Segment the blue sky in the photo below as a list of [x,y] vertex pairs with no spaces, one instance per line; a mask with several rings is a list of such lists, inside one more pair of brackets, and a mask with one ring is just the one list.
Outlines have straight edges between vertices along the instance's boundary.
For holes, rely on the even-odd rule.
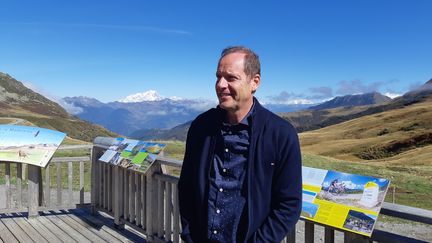
[[4,0],[0,6],[0,70],[33,87],[40,92],[57,97],[82,95],[96,98],[104,102],[118,100],[135,93],[154,90],[166,97],[175,96],[187,98],[197,98],[216,99],[214,94],[215,68],[222,48],[232,45],[245,45],[255,50],[260,56],[262,64],[262,84],[256,96],[265,102],[292,102],[296,100],[311,100],[316,101],[340,95],[376,91],[402,94],[432,78],[432,46],[429,42],[432,38],[432,1],[426,0],[399,1],[395,0],[261,1],[83,1],[34,1]]

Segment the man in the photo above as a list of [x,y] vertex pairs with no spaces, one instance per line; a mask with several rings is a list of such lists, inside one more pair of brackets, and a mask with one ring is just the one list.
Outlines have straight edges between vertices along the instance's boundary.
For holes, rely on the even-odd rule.
[[254,95],[260,84],[261,79],[259,57],[251,50],[244,47],[230,47],[223,51],[217,67],[215,88],[219,103],[218,107],[199,115],[192,123],[188,133],[184,161],[178,185],[181,221],[183,229],[181,238],[187,242],[280,242],[297,222],[301,211],[302,184],[301,171],[301,158],[298,139],[295,129],[286,121],[262,107]]

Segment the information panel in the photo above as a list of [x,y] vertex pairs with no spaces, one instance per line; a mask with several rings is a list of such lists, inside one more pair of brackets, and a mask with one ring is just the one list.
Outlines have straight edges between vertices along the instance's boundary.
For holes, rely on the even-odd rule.
[[66,135],[65,133],[37,127],[10,125],[0,125],[0,161],[10,161],[30,164],[42,167],[45,167]]
[[163,151],[166,145],[161,143],[150,142],[121,138],[116,138],[112,144],[100,158],[99,160],[103,162],[109,163],[126,168],[139,171],[146,173],[147,169],[151,166],[156,159],[158,154]]
[[313,168],[302,166],[303,184],[303,196],[302,217],[316,222],[363,235],[371,236],[376,221],[388,188],[391,181],[385,179],[372,177]]

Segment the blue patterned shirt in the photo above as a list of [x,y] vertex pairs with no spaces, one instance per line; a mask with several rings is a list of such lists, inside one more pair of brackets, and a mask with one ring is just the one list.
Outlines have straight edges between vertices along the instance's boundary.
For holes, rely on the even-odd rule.
[[236,242],[237,230],[246,200],[246,196],[242,189],[245,176],[249,149],[249,141],[250,131],[248,119],[253,110],[253,107],[248,114],[239,124],[233,125],[223,123],[220,136],[217,139],[213,164],[210,173],[210,181],[208,203],[208,230],[207,235],[210,242]]

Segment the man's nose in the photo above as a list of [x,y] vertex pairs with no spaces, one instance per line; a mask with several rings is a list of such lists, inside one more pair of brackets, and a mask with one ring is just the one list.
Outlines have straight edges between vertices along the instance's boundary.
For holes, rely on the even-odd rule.
[[226,79],[222,77],[223,78],[219,78],[221,79],[217,80],[216,86],[218,88],[222,88],[220,89],[225,88],[227,87],[227,83]]

